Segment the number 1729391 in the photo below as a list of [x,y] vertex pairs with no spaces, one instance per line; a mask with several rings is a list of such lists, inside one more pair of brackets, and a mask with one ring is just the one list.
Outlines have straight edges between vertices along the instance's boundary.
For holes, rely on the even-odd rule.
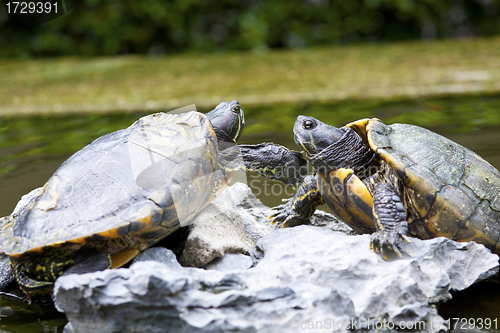
[[45,13],[45,14],[52,13],[57,13],[60,9],[57,2],[52,3],[50,2],[24,2],[6,1],[5,5],[6,5],[8,15],[9,14],[32,14],[36,13],[40,14]]
[[484,318],[486,319],[480,318],[449,318],[443,323],[449,330],[453,330],[457,329],[461,330],[468,329],[491,329],[498,330],[498,319]]

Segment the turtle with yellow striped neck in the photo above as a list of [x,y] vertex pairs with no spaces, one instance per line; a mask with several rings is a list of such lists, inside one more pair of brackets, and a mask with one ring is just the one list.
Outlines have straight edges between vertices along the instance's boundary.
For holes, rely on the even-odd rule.
[[371,246],[375,252],[380,252],[385,260],[392,250],[401,257],[400,246],[402,240],[410,241],[406,235],[424,239],[443,236],[456,241],[475,241],[484,245],[495,253],[500,254],[500,172],[474,152],[442,136],[420,127],[406,124],[387,125],[378,119],[363,119],[349,124],[341,128],[330,126],[312,117],[298,116],[294,128],[295,141],[306,153],[315,170],[315,176],[307,176],[294,197],[286,200],[284,204],[275,208],[272,216],[273,222],[283,222],[283,226],[299,224],[308,219],[319,204],[326,203],[339,220],[343,221],[359,233],[372,233]]

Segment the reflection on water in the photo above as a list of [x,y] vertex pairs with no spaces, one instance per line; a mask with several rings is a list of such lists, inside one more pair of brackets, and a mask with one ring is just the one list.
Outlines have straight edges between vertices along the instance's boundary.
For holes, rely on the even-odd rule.
[[50,298],[41,302],[35,303],[28,307],[19,297],[0,293],[0,332],[17,333],[40,333],[53,332],[55,333],[62,332],[64,326],[67,322],[63,314],[57,312],[51,304]]
[[[476,152],[496,167],[500,169],[500,96],[480,96],[476,97],[401,101],[393,102],[351,102],[335,104],[299,104],[248,108],[243,104],[247,124],[239,143],[276,142],[293,149],[298,149],[293,140],[292,128],[296,117],[301,114],[315,117],[331,125],[340,126],[358,119],[368,117],[377,117],[389,124],[397,122],[409,123],[426,127],[455,141]],[[65,117],[37,117],[0,120],[0,212],[2,216],[10,213],[21,196],[42,185],[65,159],[97,137],[113,131],[127,127],[144,114],[140,113],[97,115],[85,115]],[[476,312],[467,312],[472,305],[466,301],[460,300],[462,294],[455,296],[460,301],[447,303],[444,315],[460,317],[469,316],[478,318],[500,313],[500,292],[496,292],[496,298],[483,302],[484,298],[474,299],[474,308]],[[293,196],[293,190],[275,182],[269,181],[251,173],[248,177],[248,183],[253,189],[255,194],[268,206],[274,206],[281,203],[281,198]],[[60,332],[61,321],[50,325],[42,315],[37,314],[22,320],[29,326],[14,324],[17,320],[9,320],[9,325],[3,318],[0,324],[0,329],[12,332],[23,330],[23,332]],[[0,309],[5,305],[0,298]]]

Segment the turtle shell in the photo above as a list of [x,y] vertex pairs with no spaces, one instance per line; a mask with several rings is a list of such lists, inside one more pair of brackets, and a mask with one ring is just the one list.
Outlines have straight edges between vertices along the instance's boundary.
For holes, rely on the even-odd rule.
[[124,238],[125,242],[110,242],[119,248],[108,249],[110,253],[119,251],[121,246],[141,250],[186,224],[214,198],[215,192],[224,182],[224,176],[217,163],[217,139],[209,120],[204,114],[192,112],[177,115],[158,113],[141,118],[128,128],[100,137],[65,161],[38,193],[16,214],[3,219],[0,237],[0,251],[12,256],[19,256],[26,252],[34,252],[56,247],[69,246],[73,249],[83,245],[102,244],[104,240]]
[[486,246],[496,253],[500,253],[499,239],[500,235],[500,172],[474,152],[442,136],[421,127],[405,124],[386,125],[378,119],[364,119],[346,126],[353,128],[378,155],[389,165],[403,185],[404,201],[407,211],[410,234],[423,239],[442,236],[458,241],[475,241]]

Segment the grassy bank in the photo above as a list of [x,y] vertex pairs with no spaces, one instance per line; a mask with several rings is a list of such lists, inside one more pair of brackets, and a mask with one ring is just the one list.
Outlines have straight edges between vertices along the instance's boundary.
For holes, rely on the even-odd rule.
[[238,99],[243,105],[257,105],[306,101],[333,102],[352,99],[387,99],[437,96],[474,93],[495,93],[500,91],[500,38],[380,44],[287,51],[273,51],[265,54],[239,53],[201,55],[180,55],[157,58],[130,56],[103,58],[61,58],[25,61],[0,60],[0,116],[52,113],[168,110],[173,108],[193,103],[201,107],[210,107],[222,100]]

